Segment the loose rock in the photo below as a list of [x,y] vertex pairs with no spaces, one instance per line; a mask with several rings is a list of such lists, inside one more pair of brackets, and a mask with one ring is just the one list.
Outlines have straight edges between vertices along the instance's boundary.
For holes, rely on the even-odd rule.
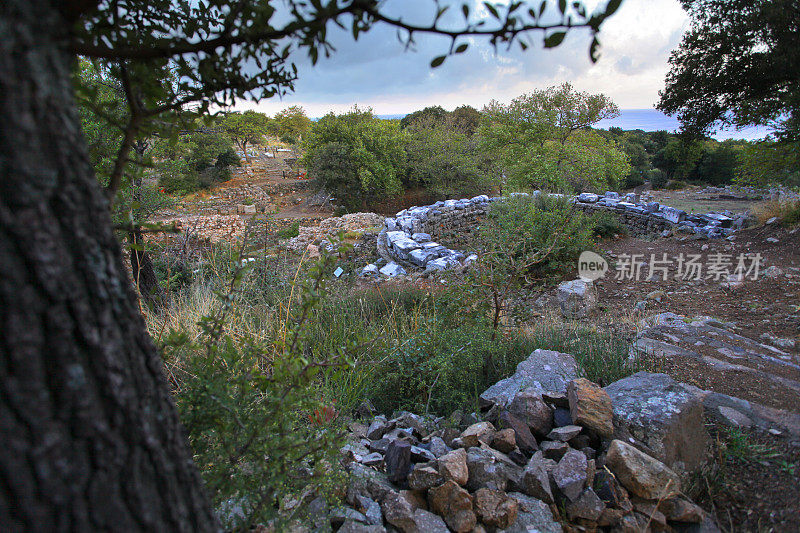
[[505,493],[484,488],[475,492],[473,503],[475,512],[482,522],[491,527],[500,528],[506,528],[512,525],[516,521],[518,509],[518,502],[512,498],[508,497]]
[[571,417],[575,424],[585,427],[608,439],[613,435],[614,430],[613,421],[613,406],[608,393],[597,385],[583,377],[570,382],[567,389]]
[[658,499],[672,497],[680,492],[680,482],[677,475],[663,463],[655,459],[624,442],[619,440],[614,440],[609,447],[605,463],[623,486],[634,494],[646,499]]
[[429,491],[429,500],[431,509],[442,517],[450,528],[458,533],[467,533],[477,524],[477,519],[473,509],[473,499],[471,495],[452,481],[448,481],[442,485]]
[[469,475],[467,464],[467,452],[461,448],[452,451],[439,458],[438,463],[439,473],[445,481],[451,480],[459,485],[464,486],[467,482]]
[[553,471],[553,479],[561,492],[570,500],[576,500],[583,491],[587,480],[587,460],[584,454],[574,450],[569,450],[564,456]]

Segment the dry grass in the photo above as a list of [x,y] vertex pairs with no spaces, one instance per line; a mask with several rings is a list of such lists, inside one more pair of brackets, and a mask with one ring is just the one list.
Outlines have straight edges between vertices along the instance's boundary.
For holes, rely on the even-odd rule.
[[763,224],[768,220],[774,217],[777,217],[781,225],[790,226],[794,226],[800,224],[800,201],[773,201],[759,204],[753,210],[755,215],[760,223]]

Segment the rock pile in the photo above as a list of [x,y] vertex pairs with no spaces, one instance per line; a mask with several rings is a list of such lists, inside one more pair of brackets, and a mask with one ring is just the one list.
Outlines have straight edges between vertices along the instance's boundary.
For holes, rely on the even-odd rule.
[[491,387],[480,396],[485,412],[482,422],[473,415],[463,416],[461,430],[444,420],[402,412],[390,419],[381,415],[350,424],[351,440],[340,452],[351,477],[346,493],[347,510],[338,509],[329,514],[332,525],[345,532],[530,532],[562,532],[566,523],[581,530],[640,531],[665,531],[703,524],[704,531],[717,531],[711,520],[702,509],[681,495],[681,476],[632,437],[621,437],[624,424],[612,395],[591,381],[576,377],[577,366],[571,355],[539,349],[519,365],[515,374]]
[[339,217],[333,217],[322,220],[318,226],[301,226],[297,237],[289,239],[286,243],[288,249],[294,251],[304,251],[309,245],[324,246],[331,246],[339,232],[362,232],[379,227],[383,224],[384,218],[380,215],[373,213],[352,213]]
[[246,183],[236,187],[228,187],[221,190],[221,195],[231,203],[235,204],[254,205],[258,211],[262,211],[271,204],[272,199],[266,192],[264,187],[250,183]]
[[[195,236],[200,240],[213,243],[224,242],[234,242],[243,236],[246,226],[240,217],[233,215],[213,215],[196,215],[180,217],[160,221],[161,225],[168,226],[173,225],[182,233],[189,233]],[[147,238],[163,241],[168,240],[175,236],[169,234],[153,234]]]

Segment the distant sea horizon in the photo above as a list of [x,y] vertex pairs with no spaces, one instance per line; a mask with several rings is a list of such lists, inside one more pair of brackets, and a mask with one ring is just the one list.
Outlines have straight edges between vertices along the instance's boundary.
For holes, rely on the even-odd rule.
[[[618,127],[624,130],[634,130],[638,129],[649,132],[663,130],[675,133],[680,127],[680,123],[676,118],[668,116],[656,109],[622,109],[619,116],[613,119],[600,120],[594,127],[598,129],[608,129],[612,127]],[[719,131],[711,136],[718,141],[729,139],[761,140],[773,130],[765,127],[749,127],[738,131],[734,129],[727,129]],[[376,115],[380,118],[387,119],[402,119],[406,114],[395,114],[391,115]]]

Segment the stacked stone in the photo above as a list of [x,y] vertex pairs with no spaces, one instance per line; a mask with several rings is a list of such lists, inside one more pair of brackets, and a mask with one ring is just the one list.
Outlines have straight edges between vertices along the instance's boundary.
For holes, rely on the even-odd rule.
[[[398,212],[395,217],[385,219],[384,225],[386,230],[385,235],[386,247],[391,257],[401,263],[407,263],[429,271],[439,271],[462,266],[467,258],[462,252],[451,249],[433,240],[447,237],[454,234],[463,234],[472,231],[481,217],[486,215],[490,202],[495,201],[484,194],[470,199],[440,201],[428,206],[417,206]],[[395,267],[392,272],[398,272]]]
[[[233,215],[213,215],[194,215],[175,218],[159,221],[163,226],[175,226],[181,233],[192,232],[199,240],[213,243],[233,241],[240,239],[244,233],[245,224],[240,217]],[[174,234],[160,233],[148,234],[147,239],[162,242],[169,241],[174,238]]]
[[[572,355],[539,349],[517,367],[516,373],[489,388],[479,397],[485,413],[481,422],[476,415],[455,413],[447,420],[400,412],[391,417],[373,415],[367,403],[357,409],[362,421],[350,422],[350,442],[341,449],[341,460],[351,475],[346,492],[346,506],[330,508],[319,515],[314,527],[325,528],[327,521],[341,532],[497,532],[559,532],[566,530],[660,531],[704,526],[704,531],[717,531],[708,514],[681,494],[682,478],[701,466],[703,452],[708,440],[699,403],[690,389],[663,375],[641,373],[604,388],[578,375],[577,364]],[[328,502],[318,501],[314,508],[325,508]]]
[[626,225],[636,235],[660,233],[666,235],[674,231],[693,233],[710,238],[722,238],[731,235],[736,229],[740,229],[747,224],[747,216],[742,214],[736,215],[731,212],[699,214],[687,214],[685,211],[662,205],[656,202],[643,202],[633,193],[629,193],[622,197],[616,192],[608,191],[602,196],[591,193],[582,193],[575,198],[575,205],[586,212],[608,211],[614,213],[622,224]]
[[373,213],[353,213],[338,217],[333,217],[322,220],[317,226],[301,226],[297,237],[289,239],[286,243],[288,249],[294,251],[302,251],[312,244],[319,244],[325,246],[330,246],[340,232],[364,232],[371,229],[377,232],[384,219],[381,215]]
[[[482,195],[469,199],[441,201],[431,205],[412,207],[398,212],[395,217],[385,219],[382,237],[386,250],[393,261],[382,269],[369,265],[361,272],[365,276],[376,276],[380,273],[390,277],[406,274],[406,267],[424,268],[427,272],[445,270],[461,266],[471,259],[460,252],[451,248],[454,243],[461,245],[468,243],[470,234],[478,228],[481,220],[488,213],[491,203],[503,198]],[[748,217],[727,212],[697,215],[657,203],[643,201],[633,192],[620,197],[619,193],[609,191],[602,196],[592,193],[583,193],[571,199],[575,206],[587,213],[608,212],[613,214],[635,235],[655,235],[669,236],[675,231],[698,234],[710,238],[724,238],[746,225]],[[512,197],[529,193],[511,193]],[[531,195],[536,196],[542,193],[535,190]]]
[[262,211],[271,204],[271,198],[266,192],[264,187],[248,183],[235,187],[229,187],[222,190],[221,194],[228,202],[236,204],[255,205],[258,211]]

